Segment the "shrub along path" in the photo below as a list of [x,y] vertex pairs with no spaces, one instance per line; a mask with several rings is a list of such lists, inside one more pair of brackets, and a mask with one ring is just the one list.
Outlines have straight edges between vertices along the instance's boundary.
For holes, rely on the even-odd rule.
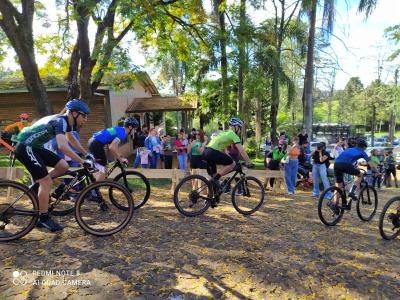
[[[90,296],[97,299],[154,298],[187,299],[195,298],[260,299],[288,298],[353,299],[400,299],[400,239],[388,242],[382,240],[377,230],[377,217],[370,223],[363,223],[357,217],[355,209],[345,215],[341,223],[333,229],[322,225],[317,216],[316,199],[311,198],[308,193],[300,192],[292,197],[267,194],[266,204],[254,215],[248,218],[238,214],[233,208],[227,197],[218,208],[207,211],[203,216],[195,218],[185,218],[178,213],[173,204],[168,189],[155,188],[148,204],[135,213],[131,223],[123,232],[111,237],[99,238],[86,234],[79,228],[72,216],[58,219],[67,227],[62,233],[52,234],[36,229],[19,241],[0,245],[2,259],[0,261],[0,299],[14,298],[86,299]],[[390,196],[399,192],[393,189],[381,193],[379,211]],[[19,277],[12,277],[15,271],[21,272]]]

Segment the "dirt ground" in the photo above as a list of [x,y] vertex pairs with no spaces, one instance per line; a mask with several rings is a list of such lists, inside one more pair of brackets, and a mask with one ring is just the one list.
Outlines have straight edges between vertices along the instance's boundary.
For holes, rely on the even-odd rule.
[[[388,242],[381,239],[377,226],[378,214],[370,224],[359,220],[354,207],[350,213],[346,213],[340,224],[333,228],[327,228],[320,222],[317,212],[317,200],[311,197],[309,192],[300,192],[293,196],[267,194],[266,201],[260,211],[247,218],[235,212],[228,196],[217,208],[208,210],[204,215],[194,218],[185,218],[175,209],[170,192],[166,189],[155,189],[147,205],[135,212],[131,222],[125,230],[111,237],[99,238],[84,233],[76,223],[73,216],[57,218],[66,227],[63,232],[54,234],[35,229],[21,240],[0,244],[1,255],[0,266],[0,299],[175,299],[305,299],[400,299],[400,239]],[[378,212],[390,197],[398,194],[398,190],[392,189],[381,192]]]

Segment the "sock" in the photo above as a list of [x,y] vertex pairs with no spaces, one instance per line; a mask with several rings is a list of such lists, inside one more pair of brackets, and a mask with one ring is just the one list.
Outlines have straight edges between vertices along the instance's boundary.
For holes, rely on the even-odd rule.
[[40,221],[42,222],[46,222],[49,218],[49,213],[47,212],[45,213],[41,213],[40,216]]

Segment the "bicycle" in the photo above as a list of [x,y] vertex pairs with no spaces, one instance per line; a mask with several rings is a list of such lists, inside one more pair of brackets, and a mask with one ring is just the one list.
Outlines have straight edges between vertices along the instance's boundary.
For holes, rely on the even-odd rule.
[[[217,187],[210,181],[201,175],[190,175],[181,180],[175,189],[173,198],[175,206],[182,215],[192,217],[203,214],[209,207],[216,207],[220,200],[220,196],[228,190],[232,181],[239,175],[238,181],[232,189],[231,194],[232,203],[236,211],[244,215],[250,215],[257,211],[264,202],[265,192],[263,185],[256,177],[248,176],[242,171],[242,166],[239,162],[233,171],[234,175],[229,178],[222,188]],[[182,204],[188,202],[187,207]]]
[[[125,228],[130,221],[133,215],[134,205],[132,197],[128,190],[120,184],[114,181],[107,180],[92,183],[87,186],[79,193],[79,197],[74,204],[75,218],[80,227],[85,231],[96,236],[105,236],[114,234]],[[39,205],[37,195],[35,191],[37,184],[28,187],[16,181],[2,180],[0,183],[0,242],[18,239],[29,233],[35,226],[39,218]],[[52,197],[49,206],[49,213],[55,215],[60,215],[65,214],[65,207],[58,210],[63,203],[63,195],[78,182],[91,175],[96,170],[84,167],[68,174],[74,176],[71,181],[57,197]],[[115,209],[110,194],[113,198],[117,198],[127,206],[128,210]],[[96,199],[90,197],[95,193]],[[111,199],[106,199],[108,195]]]
[[[136,171],[126,171],[124,164],[116,160],[106,174],[108,178],[116,168],[120,168],[121,172],[112,180],[126,187],[134,200],[134,209],[138,209],[146,203],[150,195],[150,184],[147,178],[142,174]],[[90,172],[78,180],[71,185],[65,186],[62,182],[57,188],[64,205],[52,213],[55,215],[60,216],[69,214],[74,211],[75,199],[79,193],[79,186],[82,185],[86,186],[96,181],[93,175]],[[129,207],[122,204],[110,193],[109,197],[113,204],[113,205],[122,210],[128,211]],[[64,175],[70,175],[71,172],[68,172]],[[93,194],[93,198],[97,197]]]
[[[319,199],[318,206],[318,214],[321,221],[328,226],[335,226],[342,218],[345,210],[351,211],[352,201],[356,201],[357,214],[360,219],[365,222],[371,221],[377,211],[378,200],[377,191],[373,187],[369,185],[365,178],[372,175],[365,175],[365,170],[359,170],[364,172],[360,186],[359,197],[348,197],[351,199],[347,202],[346,182],[342,189],[335,186],[331,186],[322,193]],[[336,198],[336,204],[332,201]],[[327,219],[330,215],[331,220]],[[327,211],[325,214],[325,208]]]
[[[397,196],[392,198],[386,203],[381,212],[378,224],[380,233],[383,239],[388,240],[392,240],[396,238],[400,233],[400,197]],[[385,221],[388,221],[387,225]]]

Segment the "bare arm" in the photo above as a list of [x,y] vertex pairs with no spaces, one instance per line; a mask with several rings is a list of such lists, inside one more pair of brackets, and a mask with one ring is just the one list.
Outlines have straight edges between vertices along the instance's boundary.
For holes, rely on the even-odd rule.
[[375,164],[371,159],[370,161],[369,159],[368,164],[374,172],[380,173],[379,172]]
[[[72,132],[67,132],[65,136],[67,141],[76,149],[77,149],[80,153],[85,154],[89,152],[85,149],[84,149],[80,143],[75,137]],[[68,156],[70,156],[69,154]]]
[[116,138],[115,138],[109,146],[109,149],[114,156],[119,160],[123,159],[120,153],[118,148],[119,146],[120,140]]
[[60,150],[66,155],[70,157],[71,159],[76,161],[80,163],[83,163],[83,159],[78,156],[71,148],[68,143],[68,141],[65,135],[63,134],[58,134],[56,137],[57,144],[59,149]]
[[236,146],[243,159],[249,164],[251,164],[251,161],[249,157],[241,144],[236,144]]

